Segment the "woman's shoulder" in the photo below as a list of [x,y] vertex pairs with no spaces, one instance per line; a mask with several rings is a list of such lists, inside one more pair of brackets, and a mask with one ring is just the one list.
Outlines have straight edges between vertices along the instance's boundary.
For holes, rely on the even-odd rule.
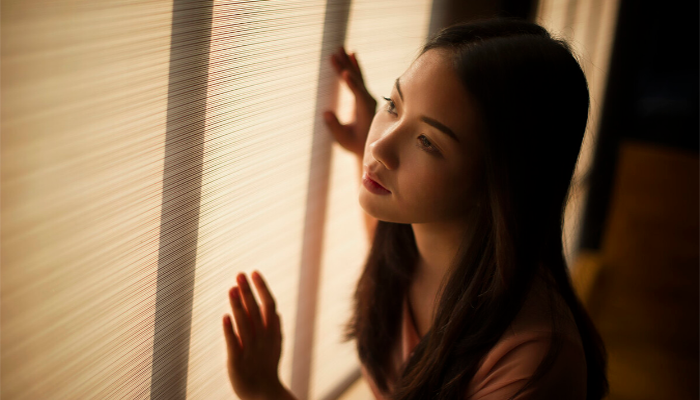
[[[548,292],[547,287],[541,281],[534,284],[519,314],[496,344],[483,359],[470,385],[467,398],[471,400],[503,399],[508,398],[524,386],[537,370],[540,364],[544,360],[553,344],[558,344],[558,352],[550,369],[532,386],[516,399],[550,398],[585,399],[586,381],[586,361],[577,327],[570,311],[563,301],[556,293]],[[558,329],[554,332],[551,325],[552,317],[557,321]]]
[[[492,400],[508,398],[520,390],[536,372],[553,342],[552,332],[520,332],[502,340],[488,353],[473,379],[468,390],[467,400]],[[559,350],[549,370],[527,390],[521,393],[516,399],[547,399],[551,398],[586,399],[586,372],[585,355],[579,343],[564,337],[560,345]]]

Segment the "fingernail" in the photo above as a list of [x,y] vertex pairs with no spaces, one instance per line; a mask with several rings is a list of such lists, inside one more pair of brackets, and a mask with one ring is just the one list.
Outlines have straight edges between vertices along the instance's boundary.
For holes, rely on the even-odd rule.
[[249,286],[248,285],[247,279],[245,275],[241,275],[239,278],[239,282],[240,282],[242,288],[247,290]]
[[235,287],[232,291],[231,296],[236,302],[239,298],[239,293],[237,289]]

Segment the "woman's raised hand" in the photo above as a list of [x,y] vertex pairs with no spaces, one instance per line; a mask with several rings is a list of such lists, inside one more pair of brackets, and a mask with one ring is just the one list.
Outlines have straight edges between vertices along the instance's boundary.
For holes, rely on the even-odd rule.
[[286,398],[282,394],[287,394],[279,379],[278,369],[281,353],[282,334],[280,317],[276,310],[275,301],[260,273],[254,270],[252,278],[262,302],[262,313],[244,274],[240,272],[237,277],[238,286],[231,287],[228,294],[236,324],[237,335],[234,331],[231,319],[228,314],[223,317],[223,325],[228,351],[228,374],[235,393],[243,400],[253,399]]
[[345,149],[361,157],[363,156],[365,144],[369,131],[370,126],[376,112],[377,102],[369,92],[365,86],[361,70],[358,64],[355,53],[347,53],[342,45],[335,54],[331,54],[331,62],[335,71],[341,76],[352,92],[355,98],[355,120],[348,124],[342,125],[333,111],[324,111],[324,117],[325,121],[336,141]]

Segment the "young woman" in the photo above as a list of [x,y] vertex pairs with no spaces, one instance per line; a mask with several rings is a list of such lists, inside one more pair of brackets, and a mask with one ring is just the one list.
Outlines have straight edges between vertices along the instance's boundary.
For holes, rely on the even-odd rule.
[[[341,146],[357,155],[363,174],[359,203],[365,211],[372,245],[354,296],[354,312],[346,326],[345,340],[356,340],[362,371],[377,399],[601,399],[607,392],[605,349],[599,335],[572,288],[562,248],[563,213],[588,118],[589,98],[585,76],[567,45],[536,24],[508,19],[456,24],[439,31],[424,45],[419,56],[395,82],[385,107],[375,114],[377,103],[366,89],[356,57],[341,48],[331,61],[356,96],[356,121],[342,126],[332,112],[325,113],[330,131]],[[254,278],[266,310],[265,324],[249,289],[242,283],[241,290],[250,318],[246,316],[240,301],[231,301],[243,345],[250,340],[247,369],[233,365],[244,359],[229,319],[223,321],[229,349],[229,371],[234,390],[243,398],[293,398],[277,380],[279,322],[271,295],[257,272]],[[251,324],[270,339],[247,339]],[[261,365],[257,375],[244,375],[256,362]],[[266,393],[261,382],[275,382]],[[272,343],[270,352],[255,343]]]

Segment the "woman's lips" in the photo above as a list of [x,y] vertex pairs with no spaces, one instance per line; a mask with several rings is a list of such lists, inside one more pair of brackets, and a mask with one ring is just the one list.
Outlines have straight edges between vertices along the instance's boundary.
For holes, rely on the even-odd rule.
[[366,172],[364,173],[362,180],[363,186],[369,191],[375,194],[383,195],[390,194],[391,192],[370,178]]

